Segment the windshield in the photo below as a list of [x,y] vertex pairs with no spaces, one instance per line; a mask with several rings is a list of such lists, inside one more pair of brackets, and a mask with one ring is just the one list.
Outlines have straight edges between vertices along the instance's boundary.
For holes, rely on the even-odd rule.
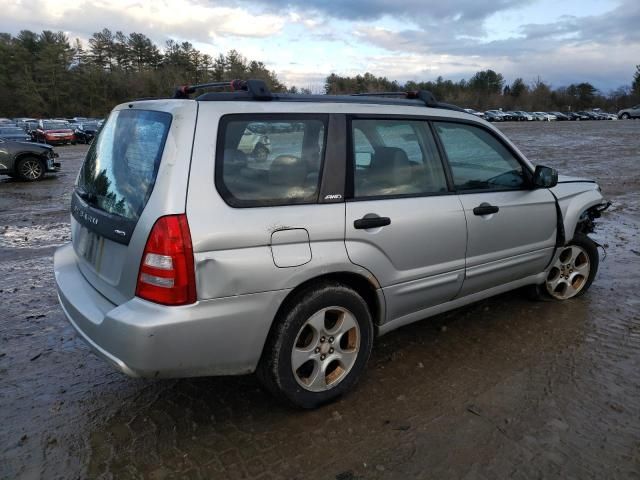
[[142,212],[153,189],[167,135],[172,118],[170,113],[140,110],[121,110],[112,113],[89,150],[78,179],[78,188],[80,196],[96,207],[106,212],[124,217],[130,220],[137,220]]

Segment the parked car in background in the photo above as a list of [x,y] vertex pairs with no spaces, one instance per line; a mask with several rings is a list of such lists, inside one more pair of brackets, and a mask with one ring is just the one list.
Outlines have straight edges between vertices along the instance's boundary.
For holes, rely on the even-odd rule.
[[75,142],[74,128],[66,122],[60,121],[40,120],[37,128],[32,133],[33,141],[41,143],[46,143],[51,145],[62,144],[70,144]]
[[465,108],[464,111],[471,114],[479,117],[484,118],[484,113],[470,108]]
[[537,115],[539,120],[548,121],[553,121],[558,120],[556,116],[550,113],[544,112],[532,112],[536,115]]
[[99,129],[98,122],[83,122],[75,125],[74,133],[76,142],[81,143],[88,144],[92,141],[96,134]]
[[11,119],[2,117],[4,118],[0,118],[0,124],[9,124],[13,123]]
[[590,118],[586,115],[581,114],[577,112],[567,112],[566,115],[571,121],[578,121],[589,120]]
[[568,121],[569,119],[569,117],[561,112],[555,111],[549,113],[555,116],[558,121]]
[[520,121],[533,121],[534,119],[532,115],[527,112],[521,111],[511,111],[506,113],[510,114],[515,120]]
[[499,122],[504,121],[503,115],[494,113],[491,111],[487,111],[485,112],[484,113],[484,119],[490,122]]
[[577,113],[583,116],[585,116],[590,120],[599,120],[601,119],[598,115],[593,112],[587,111],[579,111]]
[[508,113],[501,110],[497,110],[492,110],[486,111],[495,115],[501,116],[503,121],[511,121],[515,119]]
[[[271,148],[271,142],[269,136],[263,133],[268,129],[271,131],[276,131],[280,127],[275,127],[271,125],[268,127],[262,122],[257,122],[255,123],[249,123],[243,133],[237,149],[241,152],[253,158],[259,162],[265,162],[268,158]],[[272,124],[275,125],[282,125],[281,123],[279,124]]]
[[26,133],[23,129],[17,126],[7,126],[8,124],[0,124],[0,138],[9,140],[26,142],[30,142],[32,139],[30,135]]
[[0,139],[0,174],[27,181],[34,181],[43,178],[47,172],[57,172],[60,168],[60,163],[55,160],[58,156],[51,146],[38,144],[12,141],[13,140]]
[[627,120],[630,118],[640,118],[640,105],[636,105],[630,108],[625,108],[619,111],[618,114],[618,118],[622,119],[623,120]]

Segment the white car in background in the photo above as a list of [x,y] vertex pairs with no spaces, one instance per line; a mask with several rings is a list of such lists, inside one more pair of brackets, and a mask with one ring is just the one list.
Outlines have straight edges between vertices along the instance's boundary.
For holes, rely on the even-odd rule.
[[532,112],[536,115],[540,117],[541,117],[542,120],[547,121],[553,121],[557,120],[557,116],[546,112]]
[[470,114],[475,115],[482,118],[484,117],[484,113],[482,112],[480,112],[470,108],[467,108],[463,110]]

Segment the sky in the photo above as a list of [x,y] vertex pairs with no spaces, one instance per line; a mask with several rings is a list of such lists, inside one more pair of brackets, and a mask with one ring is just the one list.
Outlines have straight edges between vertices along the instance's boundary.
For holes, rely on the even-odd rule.
[[233,48],[249,59],[261,60],[287,84],[319,91],[328,74],[352,75],[367,72],[401,82],[435,80],[438,76],[457,81],[489,68],[502,73],[508,82],[521,76],[527,83],[539,78],[555,87],[586,81],[605,92],[631,83],[636,64],[640,64],[640,0],[262,0],[0,0],[0,32],[15,34],[24,29],[64,31],[72,42],[76,37],[85,43],[92,33],[106,27],[113,31],[144,33],[161,46],[169,39],[192,42],[200,51],[216,56]]

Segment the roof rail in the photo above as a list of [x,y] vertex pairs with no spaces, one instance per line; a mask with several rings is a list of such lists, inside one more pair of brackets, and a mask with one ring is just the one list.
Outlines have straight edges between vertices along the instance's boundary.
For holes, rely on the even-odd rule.
[[[326,95],[275,93],[271,93],[263,80],[234,80],[223,82],[216,82],[190,86],[186,85],[177,88],[173,98],[188,98],[191,93],[204,88],[230,88],[232,92],[206,92],[197,97],[197,101],[252,101],[259,100],[290,102],[349,103],[392,105],[404,105],[408,106],[437,108],[464,112],[462,108],[437,101],[435,97],[430,91],[424,90],[397,92],[383,92],[361,93],[342,95]],[[389,98],[387,97],[404,97],[402,98]]]
[[183,85],[176,88],[173,97],[175,99],[188,99],[190,94],[194,93],[198,90],[206,88],[229,88],[233,91],[247,91],[255,100],[271,100],[272,96],[270,91],[264,81],[252,79],[248,80],[239,80],[235,80],[222,82],[215,82],[193,85]]
[[395,92],[382,92],[364,93],[350,94],[353,96],[362,96],[366,97],[375,96],[402,96],[408,99],[415,99],[423,101],[424,104],[429,107],[438,108],[440,104],[437,101],[434,95],[430,91],[424,90],[419,90],[417,91]]

